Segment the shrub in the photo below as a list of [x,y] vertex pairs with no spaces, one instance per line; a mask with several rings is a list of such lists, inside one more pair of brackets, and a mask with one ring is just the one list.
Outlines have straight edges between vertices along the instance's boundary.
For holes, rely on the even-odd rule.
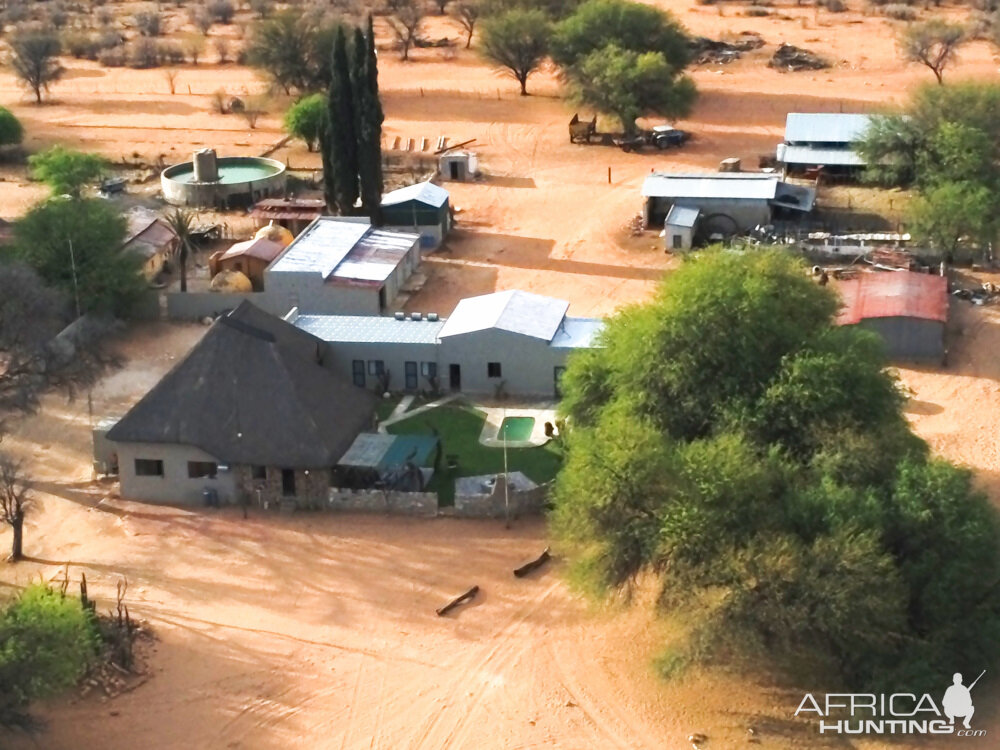
[[212,42],[218,56],[218,60],[219,64],[223,64],[227,62],[230,48],[229,40],[224,37],[216,37]]
[[124,67],[128,61],[127,50],[122,46],[110,48],[101,51],[98,55],[97,61],[103,66],[111,68]]
[[26,21],[29,17],[31,12],[26,3],[20,2],[10,3],[3,14],[4,23],[9,24],[17,24]]
[[271,12],[273,8],[272,0],[250,0],[249,5],[250,9],[261,19],[266,18]]
[[210,17],[216,22],[222,24],[230,24],[235,13],[235,9],[230,0],[212,0],[207,4],[206,9]]
[[23,711],[31,700],[50,696],[73,685],[82,677],[97,652],[97,635],[91,616],[83,607],[78,599],[66,597],[42,584],[32,584],[0,615],[0,722],[7,723],[23,719]]
[[20,144],[23,138],[23,129],[17,118],[8,110],[0,105],[0,146]]
[[767,9],[762,7],[758,7],[757,6],[746,8],[743,14],[748,17],[763,17],[770,16],[771,12]]
[[219,114],[229,114],[228,95],[224,89],[219,89],[212,93],[212,110]]
[[110,25],[114,19],[114,14],[110,9],[101,7],[96,14],[96,18],[99,25],[104,26]]
[[98,51],[97,40],[94,36],[81,32],[71,32],[62,35],[62,41],[64,49],[73,57],[77,59],[96,59]]
[[159,58],[162,63],[177,65],[185,62],[185,54],[181,46],[173,42],[161,42],[157,47]]
[[61,3],[52,3],[49,7],[47,12],[48,20],[53,28],[59,29],[65,26],[70,18],[68,13]]
[[830,13],[837,13],[846,12],[848,9],[846,2],[843,0],[823,0],[823,5]]
[[913,8],[907,5],[896,3],[885,5],[882,9],[882,14],[892,19],[904,21],[914,21],[917,17],[917,11]]
[[160,35],[161,31],[161,18],[160,14],[154,11],[143,11],[138,13],[134,17],[134,23],[142,35],[148,37],[155,37]]
[[213,21],[211,16],[203,6],[195,6],[189,10],[189,17],[192,24],[203,34],[207,34],[213,25]]
[[129,47],[128,56],[128,66],[133,68],[144,69],[157,67],[160,63],[159,48],[157,44],[151,39],[143,37],[135,40]]

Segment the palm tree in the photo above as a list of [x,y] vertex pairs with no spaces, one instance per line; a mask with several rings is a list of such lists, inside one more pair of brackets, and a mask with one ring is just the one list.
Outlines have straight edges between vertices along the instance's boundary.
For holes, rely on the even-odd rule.
[[187,292],[187,265],[188,257],[193,248],[191,233],[194,220],[193,212],[178,208],[167,216],[167,221],[178,238],[178,255],[180,270],[180,292]]

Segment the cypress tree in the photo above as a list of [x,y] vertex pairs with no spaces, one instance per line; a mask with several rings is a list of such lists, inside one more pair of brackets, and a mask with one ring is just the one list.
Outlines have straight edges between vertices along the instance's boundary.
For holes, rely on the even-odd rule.
[[378,95],[377,64],[374,47],[374,35],[371,16],[367,35],[358,27],[355,32],[353,64],[352,68],[355,103],[355,126],[357,141],[361,199],[364,211],[371,219],[373,226],[381,225],[381,196],[383,184],[381,153],[381,129],[384,118]]
[[356,106],[348,57],[347,43],[344,27],[339,26],[333,42],[331,69],[331,81],[328,92],[328,108],[323,147],[324,195],[329,210],[345,216],[352,212],[359,193],[358,175],[359,171],[359,159],[355,112]]

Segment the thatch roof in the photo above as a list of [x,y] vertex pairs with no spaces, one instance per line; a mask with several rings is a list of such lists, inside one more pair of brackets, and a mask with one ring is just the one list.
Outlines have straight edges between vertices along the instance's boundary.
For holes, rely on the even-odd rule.
[[[113,442],[166,443],[196,446],[223,462],[295,468],[331,468],[351,444],[358,433],[371,426],[375,400],[374,395],[347,382],[317,363],[318,339],[313,348],[304,344],[304,332],[245,303],[217,321],[202,340],[141,400],[107,434]],[[261,316],[266,316],[273,333],[251,322]]]

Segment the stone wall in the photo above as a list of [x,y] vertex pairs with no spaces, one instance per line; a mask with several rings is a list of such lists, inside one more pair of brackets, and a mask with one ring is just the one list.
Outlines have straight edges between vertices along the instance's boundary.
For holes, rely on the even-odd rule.
[[[491,494],[464,495],[456,494],[454,505],[454,515],[459,517],[480,518],[504,518],[506,513],[506,503],[500,482],[498,482],[499,491]],[[528,515],[539,515],[544,512],[551,484],[543,484],[531,489],[518,491],[512,490],[509,494],[509,511],[511,519]]]
[[283,503],[285,507],[304,508],[322,508],[329,490],[330,472],[322,469],[304,470],[295,470],[295,496],[285,496],[282,487],[282,472],[280,468],[266,467],[266,479],[253,479],[251,466],[242,465],[232,468],[241,497],[246,497],[251,505],[266,504],[270,507],[280,507]]
[[385,492],[378,490],[353,490],[341,488],[330,488],[326,507],[332,510],[355,512],[363,512],[413,516],[436,516],[438,511],[438,498],[436,493],[424,492]]

